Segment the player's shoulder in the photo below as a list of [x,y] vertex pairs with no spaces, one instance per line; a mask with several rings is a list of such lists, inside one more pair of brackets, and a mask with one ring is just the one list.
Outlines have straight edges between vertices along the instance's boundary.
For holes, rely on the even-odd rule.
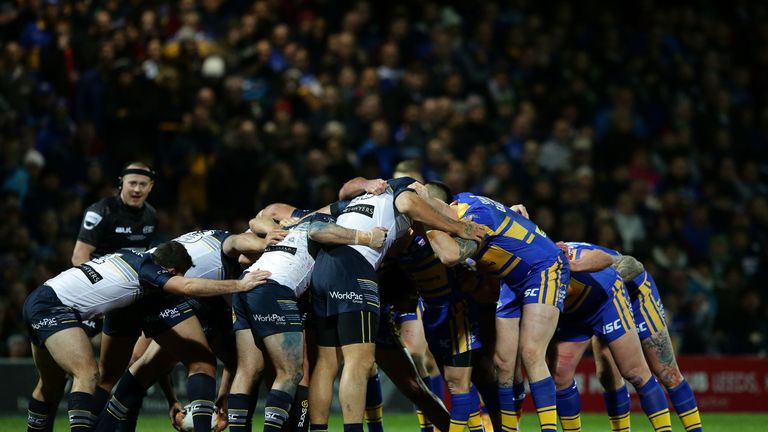
[[144,211],[145,217],[152,218],[150,219],[156,220],[157,218],[157,211],[155,207],[150,204],[150,203],[145,201],[144,206]]
[[616,256],[621,255],[618,251],[599,245],[591,243],[585,242],[566,242],[566,244],[570,249],[579,250],[597,250]]
[[100,214],[101,216],[105,216],[116,211],[119,207],[119,203],[116,197],[110,196],[101,199],[90,205],[86,210],[86,212],[92,212]]
[[394,195],[396,196],[408,189],[409,186],[416,182],[416,180],[410,177],[401,177],[387,180],[387,183],[392,190]]

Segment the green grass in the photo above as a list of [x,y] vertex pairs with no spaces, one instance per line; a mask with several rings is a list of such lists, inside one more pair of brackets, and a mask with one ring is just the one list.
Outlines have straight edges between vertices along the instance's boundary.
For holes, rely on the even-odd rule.
[[[764,432],[768,423],[768,414],[756,414],[752,413],[738,414],[705,413],[702,418],[706,432]],[[385,413],[384,420],[385,430],[389,432],[419,432],[415,417],[413,414]],[[167,419],[161,416],[142,416],[139,421],[138,432],[161,432],[173,431]],[[608,430],[607,418],[600,414],[584,414],[583,419],[583,432],[600,432]],[[0,421],[0,431],[24,431],[26,426],[26,419],[22,416],[1,416]],[[633,413],[632,418],[633,431],[638,432],[652,430],[649,424],[642,414]],[[521,431],[530,432],[537,430],[537,420],[530,414],[524,415]],[[68,432],[64,416],[60,415],[56,425],[56,432]],[[340,419],[337,415],[331,418],[331,430],[339,432],[342,428]],[[676,416],[673,416],[673,431],[684,431]],[[253,431],[261,431],[261,424],[254,424]]]

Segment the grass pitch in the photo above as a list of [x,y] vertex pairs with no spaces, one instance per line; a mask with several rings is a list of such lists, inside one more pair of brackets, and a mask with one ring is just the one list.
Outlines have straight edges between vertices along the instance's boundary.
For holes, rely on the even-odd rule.
[[[703,413],[702,418],[705,432],[764,432],[768,430],[768,414],[745,413],[739,414]],[[414,414],[392,413],[384,413],[384,419],[385,432],[418,432],[418,425]],[[146,415],[140,417],[137,432],[168,432],[174,430],[164,416]],[[610,430],[605,414],[583,414],[583,432],[600,432]],[[26,420],[23,415],[17,416],[0,416],[0,431],[26,431]],[[632,431],[639,432],[652,430],[648,421],[641,413],[632,413]],[[538,424],[536,418],[530,413],[525,413],[523,417],[521,432],[532,432],[538,430]],[[69,432],[65,416],[59,415],[56,424],[55,432]],[[341,418],[337,415],[331,418],[330,430],[341,431],[342,426]],[[673,431],[685,431],[677,417],[673,413]],[[255,420],[252,431],[261,431],[261,422]]]

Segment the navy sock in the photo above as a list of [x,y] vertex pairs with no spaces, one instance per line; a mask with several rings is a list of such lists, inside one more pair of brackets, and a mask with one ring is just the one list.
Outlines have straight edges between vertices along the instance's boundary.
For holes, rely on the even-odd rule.
[[344,432],[363,432],[363,424],[361,423],[354,423],[350,424],[344,424]]
[[93,402],[93,394],[82,392],[71,392],[68,396],[68,412],[70,424],[70,428],[72,432],[83,432],[92,431],[97,418],[92,414]]
[[298,385],[294,397],[290,413],[291,432],[309,432],[309,420],[308,387],[303,385]]
[[52,432],[53,428],[53,418],[55,418],[55,412],[52,412],[50,404],[30,397],[28,404],[27,432]]
[[310,424],[310,429],[309,427],[310,432],[328,432],[328,425],[326,424]]
[[95,391],[93,395],[93,413],[99,417],[106,406],[111,396],[110,392],[109,392],[98,386],[97,386]]
[[186,415],[193,415],[194,432],[210,432],[212,420],[212,416],[216,409],[214,403],[216,388],[216,382],[214,378],[203,373],[199,373],[188,376],[187,383],[188,396],[191,402],[191,410]]
[[117,430],[121,422],[127,419],[129,408],[138,404],[140,406],[144,393],[144,389],[130,372],[126,371],[120,379],[114,390],[114,394],[110,398],[105,408],[99,418],[98,424],[95,429],[98,432],[113,432]]
[[264,432],[278,432],[282,430],[283,425],[288,423],[290,406],[293,399],[293,396],[281,390],[272,389],[268,394],[265,405],[265,417],[263,429]]
[[246,394],[228,394],[228,422],[230,432],[251,432],[251,415],[249,415],[249,411],[251,404],[251,397]]

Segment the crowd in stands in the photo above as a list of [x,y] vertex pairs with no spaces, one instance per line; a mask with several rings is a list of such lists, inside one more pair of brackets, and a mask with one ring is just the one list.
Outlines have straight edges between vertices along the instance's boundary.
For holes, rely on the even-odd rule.
[[146,160],[160,175],[149,200],[161,215],[159,241],[196,228],[224,227],[239,230],[258,209],[273,201],[314,209],[334,200],[341,184],[354,176],[389,178],[397,162],[413,159],[427,180],[442,180],[455,191],[472,191],[508,204],[525,203],[533,220],[555,240],[594,242],[635,255],[654,276],[661,290],[676,347],[682,354],[768,354],[768,287],[760,272],[768,263],[768,4],[746,1],[702,2],[690,7],[658,0],[634,2],[534,2],[525,0],[468,2],[245,0],[0,0],[0,356],[29,356],[19,313],[28,292],[68,266],[84,208],[115,191],[117,172],[127,161]]

